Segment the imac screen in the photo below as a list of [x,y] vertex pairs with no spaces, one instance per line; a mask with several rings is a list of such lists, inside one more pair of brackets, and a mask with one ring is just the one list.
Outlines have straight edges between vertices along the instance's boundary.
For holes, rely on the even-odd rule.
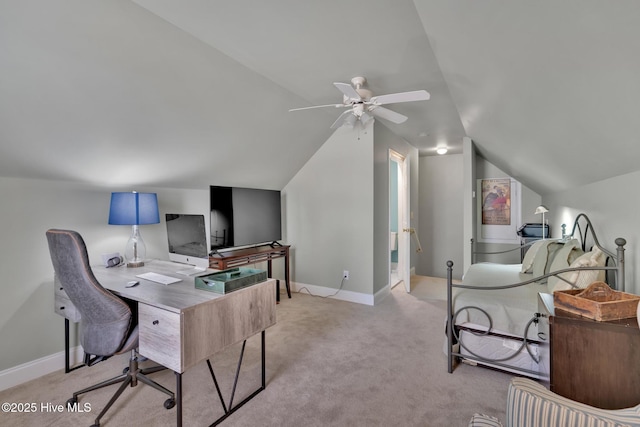
[[208,250],[204,215],[178,214],[166,214],[166,220],[169,255],[169,260],[198,266],[199,264],[208,265]]

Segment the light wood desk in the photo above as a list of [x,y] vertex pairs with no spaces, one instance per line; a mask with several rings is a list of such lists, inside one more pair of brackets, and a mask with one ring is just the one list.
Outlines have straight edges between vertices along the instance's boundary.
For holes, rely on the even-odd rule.
[[[213,424],[221,421],[265,387],[265,330],[276,323],[275,280],[271,279],[224,295],[196,289],[193,276],[182,276],[176,273],[180,268],[179,264],[163,261],[153,260],[138,268],[116,267],[112,268],[92,267],[95,276],[105,288],[122,297],[138,302],[139,334],[139,353],[144,356],[174,371],[176,375],[177,426],[182,426],[182,373],[197,364],[208,359],[216,353],[231,345],[244,340],[258,333],[262,333],[262,387],[234,408],[229,404],[229,409],[222,403],[226,414]],[[160,284],[135,277],[144,272],[153,272],[180,278],[181,282],[169,285]],[[131,280],[140,280],[140,285],[126,289],[125,284]]]

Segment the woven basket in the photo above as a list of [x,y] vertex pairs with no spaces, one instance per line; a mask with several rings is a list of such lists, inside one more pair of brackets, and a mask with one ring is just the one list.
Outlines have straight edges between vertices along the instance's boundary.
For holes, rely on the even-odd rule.
[[616,320],[636,317],[637,313],[640,296],[635,295],[613,290],[604,282],[599,281],[591,284],[585,289],[576,289],[554,292],[554,306],[559,309],[585,317],[599,321],[603,321]]

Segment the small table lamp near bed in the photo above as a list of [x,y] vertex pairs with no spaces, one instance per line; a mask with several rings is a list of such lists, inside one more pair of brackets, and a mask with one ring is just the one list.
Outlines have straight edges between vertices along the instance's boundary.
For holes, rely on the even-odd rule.
[[536,216],[538,214],[542,214],[542,240],[546,239],[546,234],[545,213],[549,212],[548,208],[543,205],[541,205],[536,208],[535,212]]

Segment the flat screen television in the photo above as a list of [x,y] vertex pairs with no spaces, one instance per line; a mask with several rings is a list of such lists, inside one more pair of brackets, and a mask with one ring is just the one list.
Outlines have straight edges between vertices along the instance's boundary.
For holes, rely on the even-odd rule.
[[207,269],[209,265],[207,238],[204,215],[190,214],[174,214],[168,213],[165,215],[168,241],[169,259],[172,261],[185,264],[186,269],[180,269],[177,273],[188,275],[195,274],[203,271]]
[[210,186],[210,234],[211,250],[216,251],[226,248],[274,243],[281,239],[281,200],[280,191],[237,187]]

